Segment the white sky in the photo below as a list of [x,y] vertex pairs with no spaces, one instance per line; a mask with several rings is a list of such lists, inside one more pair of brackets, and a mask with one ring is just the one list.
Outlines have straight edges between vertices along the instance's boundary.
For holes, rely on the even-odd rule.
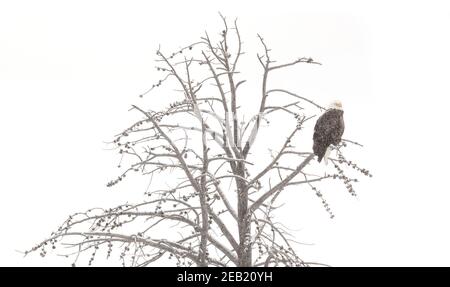
[[[329,219],[316,198],[291,190],[281,198],[287,204],[279,216],[285,218],[285,225],[295,229],[298,241],[314,243],[314,246],[299,246],[299,253],[306,259],[338,266],[450,265],[449,192],[447,173],[449,131],[448,126],[450,47],[450,7],[443,1],[315,1],[115,1],[114,1],[0,1],[0,169],[1,174],[0,189],[0,266],[9,266],[70,264],[60,258],[50,257],[43,260],[37,255],[25,258],[15,251],[25,249],[42,239],[71,213],[96,206],[106,206],[140,199],[146,184],[136,177],[134,183],[108,190],[104,183],[117,175],[117,155],[105,150],[105,143],[134,117],[127,111],[131,103],[140,103],[137,96],[157,79],[154,69],[155,51],[159,44],[170,51],[198,39],[206,28],[213,35],[220,26],[219,11],[229,18],[238,16],[249,62],[255,59],[256,32],[262,34],[279,62],[302,56],[313,57],[324,66],[295,68],[273,79],[272,85],[283,85],[325,105],[330,99],[339,98],[345,103],[346,137],[364,143],[365,147],[352,154],[361,164],[371,170],[375,177],[357,185],[358,199],[350,197],[344,189],[333,186],[323,191],[337,216],[333,221]],[[244,73],[253,73],[250,66],[243,66]],[[251,95],[242,102],[252,103]],[[265,139],[269,145],[276,136]]]

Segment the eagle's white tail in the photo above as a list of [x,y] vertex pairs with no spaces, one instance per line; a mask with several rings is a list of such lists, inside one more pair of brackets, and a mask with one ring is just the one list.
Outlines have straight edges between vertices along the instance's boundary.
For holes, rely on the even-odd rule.
[[328,163],[328,158],[330,154],[331,150],[330,146],[328,147],[327,148],[323,158],[325,165],[329,164]]

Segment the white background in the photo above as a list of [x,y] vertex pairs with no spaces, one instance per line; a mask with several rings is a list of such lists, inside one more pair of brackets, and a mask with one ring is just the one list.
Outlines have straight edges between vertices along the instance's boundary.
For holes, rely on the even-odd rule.
[[[136,177],[134,183],[111,189],[106,188],[105,183],[117,175],[117,155],[104,149],[106,142],[135,118],[127,110],[132,103],[151,103],[151,97],[140,102],[137,96],[157,79],[154,68],[155,49],[160,45],[170,51],[198,39],[206,29],[213,35],[220,27],[219,10],[230,19],[238,16],[248,58],[255,61],[256,33],[262,34],[280,62],[302,56],[310,56],[325,64],[320,67],[294,68],[274,83],[286,85],[325,105],[331,98],[340,98],[344,104],[346,120],[346,137],[362,142],[366,146],[354,154],[360,163],[371,170],[375,177],[357,185],[358,199],[350,197],[342,187],[324,190],[336,215],[334,220],[329,219],[316,198],[291,191],[284,195],[286,225],[295,229],[297,240],[315,245],[297,247],[303,259],[339,266],[418,266],[450,265],[450,251],[448,165],[448,129],[450,46],[450,10],[445,1],[203,1],[15,1],[0,1],[0,266],[24,266],[69,265],[70,261],[55,257],[41,259],[38,254],[24,258],[15,250],[24,250],[43,238],[71,213],[96,206],[104,206],[141,199],[145,184]],[[252,101],[252,94],[242,101]]]

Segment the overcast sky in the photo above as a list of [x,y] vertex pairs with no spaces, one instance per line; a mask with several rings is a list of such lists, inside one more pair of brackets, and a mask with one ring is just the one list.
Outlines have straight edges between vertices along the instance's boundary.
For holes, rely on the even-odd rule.
[[[141,199],[147,185],[138,177],[122,187],[107,189],[105,183],[117,175],[117,156],[106,149],[105,141],[109,140],[135,117],[127,111],[131,104],[158,105],[158,98],[149,98],[139,101],[138,95],[147,89],[157,78],[154,67],[155,52],[159,45],[170,51],[198,39],[206,29],[212,34],[220,30],[219,10],[230,20],[238,16],[248,60],[242,68],[251,78],[255,73],[251,65],[258,48],[256,34],[260,33],[272,49],[275,58],[285,61],[302,56],[311,57],[321,62],[322,66],[292,69],[274,79],[273,85],[284,85],[324,105],[331,99],[340,98],[344,104],[346,124],[345,137],[364,143],[364,148],[354,150],[352,155],[361,165],[370,169],[375,176],[356,185],[358,197],[353,199],[343,188],[331,186],[324,191],[337,218],[330,220],[315,197],[290,191],[281,198],[287,204],[278,216],[286,218],[285,224],[295,230],[297,240],[315,245],[297,247],[302,258],[338,266],[353,266],[450,265],[450,207],[450,189],[448,185],[448,127],[450,47],[450,8],[446,1],[161,1],[16,1],[0,1],[0,173],[0,266],[25,266],[70,265],[69,261],[54,257],[42,259],[37,254],[26,258],[16,251],[26,249],[43,239],[71,213],[97,206],[106,206]],[[250,93],[241,102],[251,103],[254,97]],[[264,139],[270,146],[277,135]]]

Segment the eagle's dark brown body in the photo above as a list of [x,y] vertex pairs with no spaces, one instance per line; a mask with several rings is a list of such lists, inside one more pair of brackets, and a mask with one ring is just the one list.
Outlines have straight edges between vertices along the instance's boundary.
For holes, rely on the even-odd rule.
[[313,142],[314,140],[313,149],[314,154],[318,156],[318,160],[320,163],[324,156],[328,147],[332,144],[337,146],[341,140],[345,127],[343,117],[343,111],[338,109],[329,109],[323,114],[318,118],[314,129]]

